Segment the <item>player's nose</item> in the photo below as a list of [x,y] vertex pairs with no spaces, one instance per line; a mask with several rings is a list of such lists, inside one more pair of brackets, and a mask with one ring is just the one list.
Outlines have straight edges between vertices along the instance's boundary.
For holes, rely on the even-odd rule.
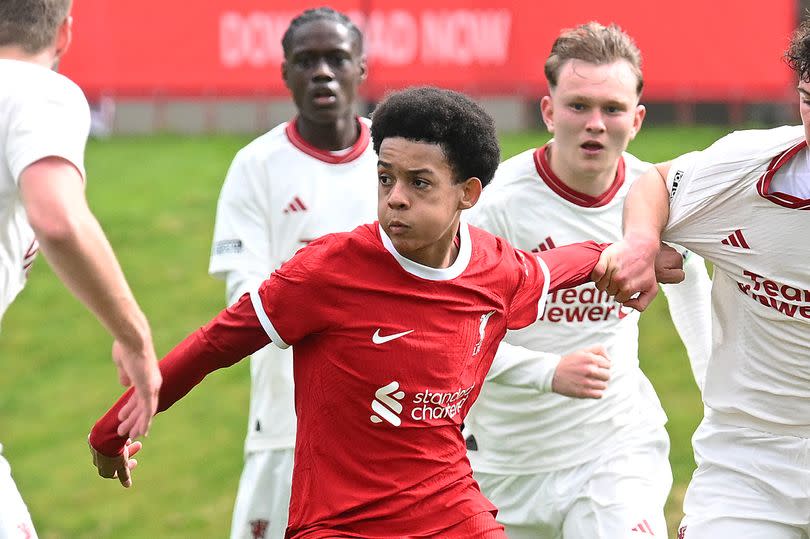
[[409,201],[406,190],[403,183],[396,180],[388,191],[387,200],[387,205],[393,209],[401,209],[409,206]]
[[332,80],[335,76],[333,71],[326,57],[321,56],[316,59],[312,69],[312,80]]
[[604,117],[601,111],[595,108],[589,115],[587,119],[586,126],[586,130],[593,132],[600,132],[605,130],[605,126]]

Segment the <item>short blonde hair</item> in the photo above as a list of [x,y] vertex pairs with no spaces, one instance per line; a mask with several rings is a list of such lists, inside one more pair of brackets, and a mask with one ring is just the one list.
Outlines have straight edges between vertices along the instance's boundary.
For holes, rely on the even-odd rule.
[[58,27],[66,18],[70,11],[72,0],[0,0],[0,46],[16,45],[22,48],[25,52],[32,54],[38,53],[47,47],[54,41]]
[[566,62],[575,59],[599,65],[612,63],[621,60],[627,60],[637,78],[637,95],[641,94],[643,87],[643,78],[641,70],[641,53],[631,37],[615,24],[607,26],[593,21],[574,28],[563,30],[552,46],[551,52],[545,63],[544,72],[549,85],[552,89],[557,86],[559,74]]

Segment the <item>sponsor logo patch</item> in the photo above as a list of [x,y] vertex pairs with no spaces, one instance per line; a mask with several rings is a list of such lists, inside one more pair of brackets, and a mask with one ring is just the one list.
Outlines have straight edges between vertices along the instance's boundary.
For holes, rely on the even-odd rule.
[[763,305],[781,313],[791,318],[799,318],[810,319],[810,290],[802,289],[779,283],[747,270],[742,270],[743,280],[737,283],[740,292],[759,302]]
[[216,255],[235,254],[240,254],[243,250],[243,242],[239,239],[231,239],[218,241],[214,244],[214,254]]
[[674,197],[679,185],[680,181],[684,175],[684,171],[680,170],[677,170],[673,178],[673,182],[672,187],[670,193],[670,198]]

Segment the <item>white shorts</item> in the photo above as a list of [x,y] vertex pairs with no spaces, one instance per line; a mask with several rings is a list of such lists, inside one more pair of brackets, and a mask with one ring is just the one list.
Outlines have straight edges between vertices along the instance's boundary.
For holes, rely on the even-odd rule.
[[251,452],[246,454],[244,467],[241,476],[233,514],[230,539],[283,539],[287,527],[294,455],[294,448]]
[[668,457],[670,439],[662,426],[651,436],[647,436],[581,465],[556,471],[527,475],[505,475],[474,473],[482,490],[499,509],[497,520],[504,524],[509,539],[641,539],[646,537],[659,539],[667,537],[664,506],[672,484],[672,475]]
[[724,424],[710,415],[700,425],[693,438],[695,458],[698,465],[686,493],[684,503],[684,516],[678,535],[683,539],[738,537],[749,539],[805,539],[810,536],[810,438],[772,434],[755,429]]
[[28,510],[12,478],[9,464],[4,457],[0,454],[0,539],[38,539]]

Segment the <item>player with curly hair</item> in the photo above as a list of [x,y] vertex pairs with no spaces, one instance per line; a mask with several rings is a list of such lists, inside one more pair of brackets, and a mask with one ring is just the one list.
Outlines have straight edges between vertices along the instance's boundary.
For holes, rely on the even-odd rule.
[[[506,538],[494,515],[497,509],[484,497],[473,478],[460,425],[477,395],[499,343],[508,328],[518,329],[537,320],[549,291],[585,283],[603,248],[593,242],[576,244],[536,255],[511,248],[505,241],[465,223],[461,213],[474,205],[499,164],[499,149],[493,121],[479,106],[462,94],[434,88],[414,88],[390,94],[373,113],[372,138],[377,155],[378,222],[314,240],[268,278],[174,348],[160,364],[164,379],[159,408],[165,410],[213,370],[230,365],[271,342],[278,347],[292,346],[297,428],[288,538],[367,537]],[[128,457],[136,450],[123,435],[130,424],[127,393],[94,425],[90,440],[99,474],[130,482]]]
[[[292,20],[281,41],[284,54],[282,77],[296,106],[296,117],[279,125],[241,149],[232,162],[219,197],[209,273],[224,281],[229,305],[289,259],[305,244],[327,233],[348,231],[376,217],[376,155],[371,144],[369,120],[357,115],[358,90],[367,73],[362,34],[347,16],[328,7],[306,10]],[[232,518],[230,539],[282,538],[286,527],[292,477],[296,423],[294,406],[293,351],[269,345],[253,354],[250,360],[251,388],[244,462]]]

